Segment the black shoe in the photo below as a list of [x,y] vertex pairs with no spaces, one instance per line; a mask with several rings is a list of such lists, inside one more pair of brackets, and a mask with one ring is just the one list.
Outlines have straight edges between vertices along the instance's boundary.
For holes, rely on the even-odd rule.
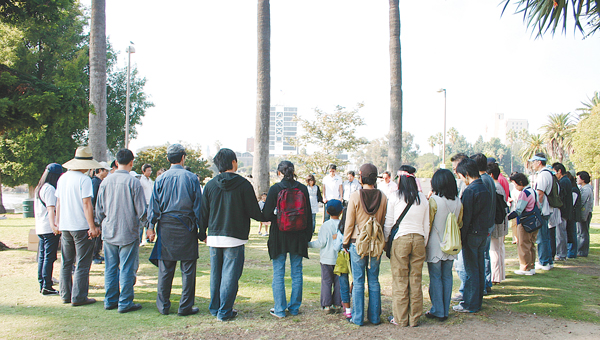
[[182,312],[178,312],[178,316],[186,316],[196,314],[199,312],[199,308],[197,307],[192,307],[190,310]]
[[77,306],[81,306],[95,303],[96,301],[95,299],[91,298],[87,298],[87,299],[81,302],[71,302],[72,306],[76,307]]
[[117,308],[118,306],[118,304],[114,304],[116,305],[106,306],[103,308],[106,310],[113,310]]
[[59,293],[60,292],[54,289],[55,288],[51,288],[47,289],[45,288],[41,290],[42,295],[58,295]]
[[232,311],[232,315],[229,317],[221,319],[218,319],[218,321],[227,322],[227,321],[231,321],[238,316],[238,311],[234,309]]
[[162,315],[168,315],[170,314],[169,310],[164,311],[160,311],[159,309],[159,313]]
[[131,307],[127,309],[122,310],[118,310],[119,313],[127,313],[132,311],[136,311],[142,309],[142,305],[137,303],[132,305],[131,306]]
[[439,317],[432,314],[428,311],[425,314],[426,318],[433,319],[437,319],[439,321],[443,321],[447,320],[447,317]]

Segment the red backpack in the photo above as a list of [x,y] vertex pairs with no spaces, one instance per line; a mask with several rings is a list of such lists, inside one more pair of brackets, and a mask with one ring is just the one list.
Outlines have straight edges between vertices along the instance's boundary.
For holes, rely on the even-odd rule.
[[292,232],[301,231],[307,228],[306,201],[304,194],[297,188],[285,188],[278,193],[277,206],[277,221],[279,230],[285,232]]

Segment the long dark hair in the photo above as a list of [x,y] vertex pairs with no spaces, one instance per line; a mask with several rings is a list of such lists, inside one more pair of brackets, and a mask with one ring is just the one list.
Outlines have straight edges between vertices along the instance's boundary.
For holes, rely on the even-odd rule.
[[419,195],[418,187],[416,181],[416,179],[413,174],[415,170],[415,167],[402,165],[399,170],[404,171],[409,173],[409,175],[403,174],[398,178],[398,197],[403,198],[407,204],[414,204],[416,200],[418,206],[421,202]]
[[284,178],[290,181],[294,181],[296,177],[295,173],[294,164],[289,161],[285,160],[281,162],[280,162],[277,169],[279,172],[283,174]]
[[451,171],[447,169],[438,169],[434,174],[431,180],[432,191],[436,193],[436,195],[440,197],[444,197],[450,200],[455,200],[458,195],[458,193],[456,181]]
[[58,180],[59,178],[62,174],[52,173],[49,172],[46,168],[38,183],[35,189],[35,197],[39,199],[39,192],[44,184],[47,183],[54,187],[56,190]]

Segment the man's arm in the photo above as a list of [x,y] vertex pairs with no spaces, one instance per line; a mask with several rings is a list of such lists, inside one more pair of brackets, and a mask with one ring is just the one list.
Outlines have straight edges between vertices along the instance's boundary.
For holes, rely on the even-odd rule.
[[91,239],[100,235],[100,230],[94,225],[93,209],[91,197],[87,197],[82,199],[83,203],[83,208],[85,217],[89,227],[88,233],[89,237],[87,238]]
[[60,198],[57,198],[56,207],[56,212],[55,221],[55,225],[58,230],[60,230],[59,224],[60,214]]
[[322,194],[323,198],[322,203],[327,203],[326,187],[325,180],[323,182],[323,189]]
[[343,199],[343,187],[341,183],[339,186],[339,189],[340,199]]

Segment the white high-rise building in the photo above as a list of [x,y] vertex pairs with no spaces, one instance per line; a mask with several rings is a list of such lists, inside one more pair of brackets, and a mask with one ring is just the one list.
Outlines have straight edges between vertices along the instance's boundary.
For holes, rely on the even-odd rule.
[[293,153],[297,153],[297,148],[288,143],[289,139],[295,139],[297,136],[297,122],[293,120],[297,113],[297,107],[271,106],[270,111],[269,145],[269,155],[280,155]]
[[508,131],[512,130],[516,132],[523,130],[529,131],[529,124],[527,119],[506,119],[504,113],[495,113],[493,117],[492,121],[488,123],[486,127],[485,140],[489,140],[492,138],[499,138],[503,144],[506,144],[506,135]]

